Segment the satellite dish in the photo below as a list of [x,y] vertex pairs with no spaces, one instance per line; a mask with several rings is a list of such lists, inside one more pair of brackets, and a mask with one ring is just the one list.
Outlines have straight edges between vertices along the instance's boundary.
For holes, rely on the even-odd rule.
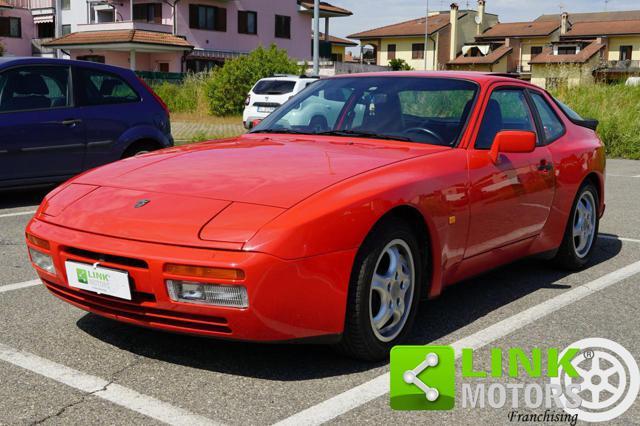
[[476,15],[475,18],[475,22],[478,26],[479,25],[482,23],[482,18],[478,15]]

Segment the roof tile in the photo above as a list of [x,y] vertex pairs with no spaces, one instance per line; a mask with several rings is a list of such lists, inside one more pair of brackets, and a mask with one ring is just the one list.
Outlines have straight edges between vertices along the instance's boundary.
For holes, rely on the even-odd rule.
[[[366,39],[382,37],[401,36],[425,36],[425,17],[415,19],[394,24],[369,30],[350,35],[347,37],[357,39]],[[428,21],[429,35],[439,31],[448,25],[450,21],[450,17],[449,13],[440,13],[440,14],[429,16]],[[459,19],[467,14],[462,12],[459,16]]]
[[596,41],[595,41],[584,48],[578,53],[573,55],[554,55],[552,48],[547,48],[541,53],[533,58],[528,62],[531,64],[551,64],[574,63],[585,63],[588,61],[605,47],[605,45]]
[[182,47],[189,49],[194,48],[186,39],[170,34],[150,31],[138,30],[114,30],[112,31],[101,31],[79,32],[69,34],[46,43],[45,46],[50,47],[60,47],[76,45],[95,44],[130,43],[136,43],[156,45],[162,45],[178,47]]

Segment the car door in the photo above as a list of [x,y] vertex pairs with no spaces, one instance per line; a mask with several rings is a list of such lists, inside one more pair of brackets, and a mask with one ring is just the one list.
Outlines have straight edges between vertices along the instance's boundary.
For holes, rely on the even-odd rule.
[[84,127],[71,95],[70,70],[67,66],[32,65],[16,67],[3,71],[0,76],[0,182],[5,185],[17,180],[48,178],[62,178],[82,172],[85,150],[85,140]]
[[140,96],[122,77],[114,73],[96,68],[77,66],[74,70],[74,85],[78,103],[81,108],[83,121],[86,125],[87,151],[86,162],[87,168],[95,167],[121,158],[122,152],[116,145],[127,130],[136,125],[145,124],[150,124],[149,114],[142,106]]
[[[549,215],[555,191],[555,182],[552,157],[538,128],[537,119],[529,95],[523,87],[515,86],[498,86],[493,89],[486,103],[482,120],[474,142],[469,146],[468,153],[470,188],[470,208],[471,216],[468,241],[465,257],[470,257],[532,237],[540,233]],[[531,153],[502,153],[495,163],[490,157],[490,151],[496,134],[503,130],[523,130],[536,132],[538,141],[535,151]]]

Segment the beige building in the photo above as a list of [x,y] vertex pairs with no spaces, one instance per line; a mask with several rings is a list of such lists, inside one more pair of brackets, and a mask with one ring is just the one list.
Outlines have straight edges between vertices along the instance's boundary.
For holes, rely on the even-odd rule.
[[460,10],[457,4],[453,3],[449,11],[440,11],[429,13],[428,17],[424,17],[364,31],[348,36],[350,38],[360,40],[362,46],[371,46],[374,50],[375,64],[388,66],[390,59],[403,59],[413,68],[417,70],[434,70],[445,69],[449,61],[457,57],[466,43],[498,22],[498,15],[485,13],[485,0],[478,0],[478,11],[468,10]]

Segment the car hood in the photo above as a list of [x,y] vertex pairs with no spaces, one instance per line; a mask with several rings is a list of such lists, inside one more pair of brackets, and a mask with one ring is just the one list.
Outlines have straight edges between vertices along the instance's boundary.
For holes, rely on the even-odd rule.
[[38,218],[66,227],[94,233],[138,240],[171,244],[239,249],[264,225],[298,202],[338,182],[358,174],[402,160],[442,150],[446,148],[397,143],[382,143],[281,138],[250,135],[241,138],[165,150],[112,164],[84,174],[46,201]]

